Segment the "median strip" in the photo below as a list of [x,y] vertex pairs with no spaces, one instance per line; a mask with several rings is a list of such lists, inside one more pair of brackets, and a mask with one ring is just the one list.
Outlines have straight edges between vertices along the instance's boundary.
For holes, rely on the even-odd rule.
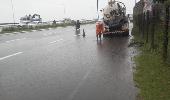
[[0,61],[14,56],[18,55],[23,53],[24,52],[20,52],[10,55],[0,58]]

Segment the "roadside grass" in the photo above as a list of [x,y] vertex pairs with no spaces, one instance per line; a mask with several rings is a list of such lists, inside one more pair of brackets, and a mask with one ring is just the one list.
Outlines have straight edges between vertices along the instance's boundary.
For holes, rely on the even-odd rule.
[[[28,32],[33,30],[37,30],[41,31],[41,29],[55,28],[60,27],[74,26],[74,24],[72,23],[62,23],[62,24],[48,25],[44,25],[30,26],[24,25],[26,26],[16,26],[6,27],[2,28],[2,32],[1,30],[0,34],[9,33],[17,32],[28,31]],[[93,22],[90,23],[83,23],[82,25],[95,23]]]
[[160,55],[155,52],[151,52],[142,50],[143,52],[137,56],[135,58],[136,66],[136,70],[134,74],[134,81],[136,82],[136,86],[140,89],[139,96],[138,100],[170,100],[170,64],[164,64],[161,59]]
[[150,46],[150,40],[149,43],[146,43],[145,39],[142,39],[136,26],[133,29],[133,37],[134,35],[133,43],[137,45],[142,44],[144,45],[137,46],[140,52],[141,53],[136,56],[135,57],[135,61],[136,65],[134,75],[134,80],[136,84],[136,87],[139,88],[139,93],[137,97],[137,100],[170,100],[170,42],[169,40],[168,53],[168,58],[167,62],[163,62],[161,54],[162,42],[162,30],[159,29],[161,28],[156,28],[155,35],[155,49],[151,49]]
[[58,24],[54,25],[44,25],[30,26],[24,25],[26,26],[16,26],[6,27],[2,28],[2,32],[1,30],[0,34],[6,33],[19,32],[25,31],[38,30],[51,28],[64,27],[68,26],[72,26],[72,24]]
[[19,32],[26,31],[30,31],[34,29],[32,28],[20,28],[10,27],[6,27],[5,29],[4,27],[0,33],[1,34],[6,33]]

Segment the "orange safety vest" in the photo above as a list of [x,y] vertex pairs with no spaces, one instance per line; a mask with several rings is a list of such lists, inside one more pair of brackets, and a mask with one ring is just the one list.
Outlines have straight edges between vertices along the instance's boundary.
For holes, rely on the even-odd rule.
[[104,26],[102,22],[101,21],[97,21],[99,22],[96,22],[96,35],[101,35],[104,31]]

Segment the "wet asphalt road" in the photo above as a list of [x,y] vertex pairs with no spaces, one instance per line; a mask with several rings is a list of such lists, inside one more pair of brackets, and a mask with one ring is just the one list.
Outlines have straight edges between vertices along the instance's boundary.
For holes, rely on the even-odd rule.
[[36,32],[20,33],[17,34],[3,35],[0,36],[0,100],[135,100],[136,91],[134,86],[133,79],[133,72],[131,64],[131,50],[128,46],[129,38],[125,37],[108,39],[104,39],[100,42],[96,42],[95,31],[95,25],[86,25],[81,27],[85,29],[85,31],[87,36],[84,39],[82,36],[82,29],[79,36],[76,34],[73,27],[60,28],[40,31]]

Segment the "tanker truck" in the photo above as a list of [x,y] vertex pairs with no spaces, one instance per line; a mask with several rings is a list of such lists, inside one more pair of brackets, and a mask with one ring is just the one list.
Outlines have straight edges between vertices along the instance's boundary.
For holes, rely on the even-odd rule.
[[[126,7],[123,2],[113,0],[109,0],[107,5],[101,10],[100,10],[102,14],[102,19],[97,21],[96,24],[96,35],[98,39],[98,35],[100,38],[103,33],[103,37],[112,36],[128,36],[129,34],[129,25],[128,16],[126,16]],[[98,10],[98,5],[97,8]],[[98,4],[98,1],[97,2]]]

